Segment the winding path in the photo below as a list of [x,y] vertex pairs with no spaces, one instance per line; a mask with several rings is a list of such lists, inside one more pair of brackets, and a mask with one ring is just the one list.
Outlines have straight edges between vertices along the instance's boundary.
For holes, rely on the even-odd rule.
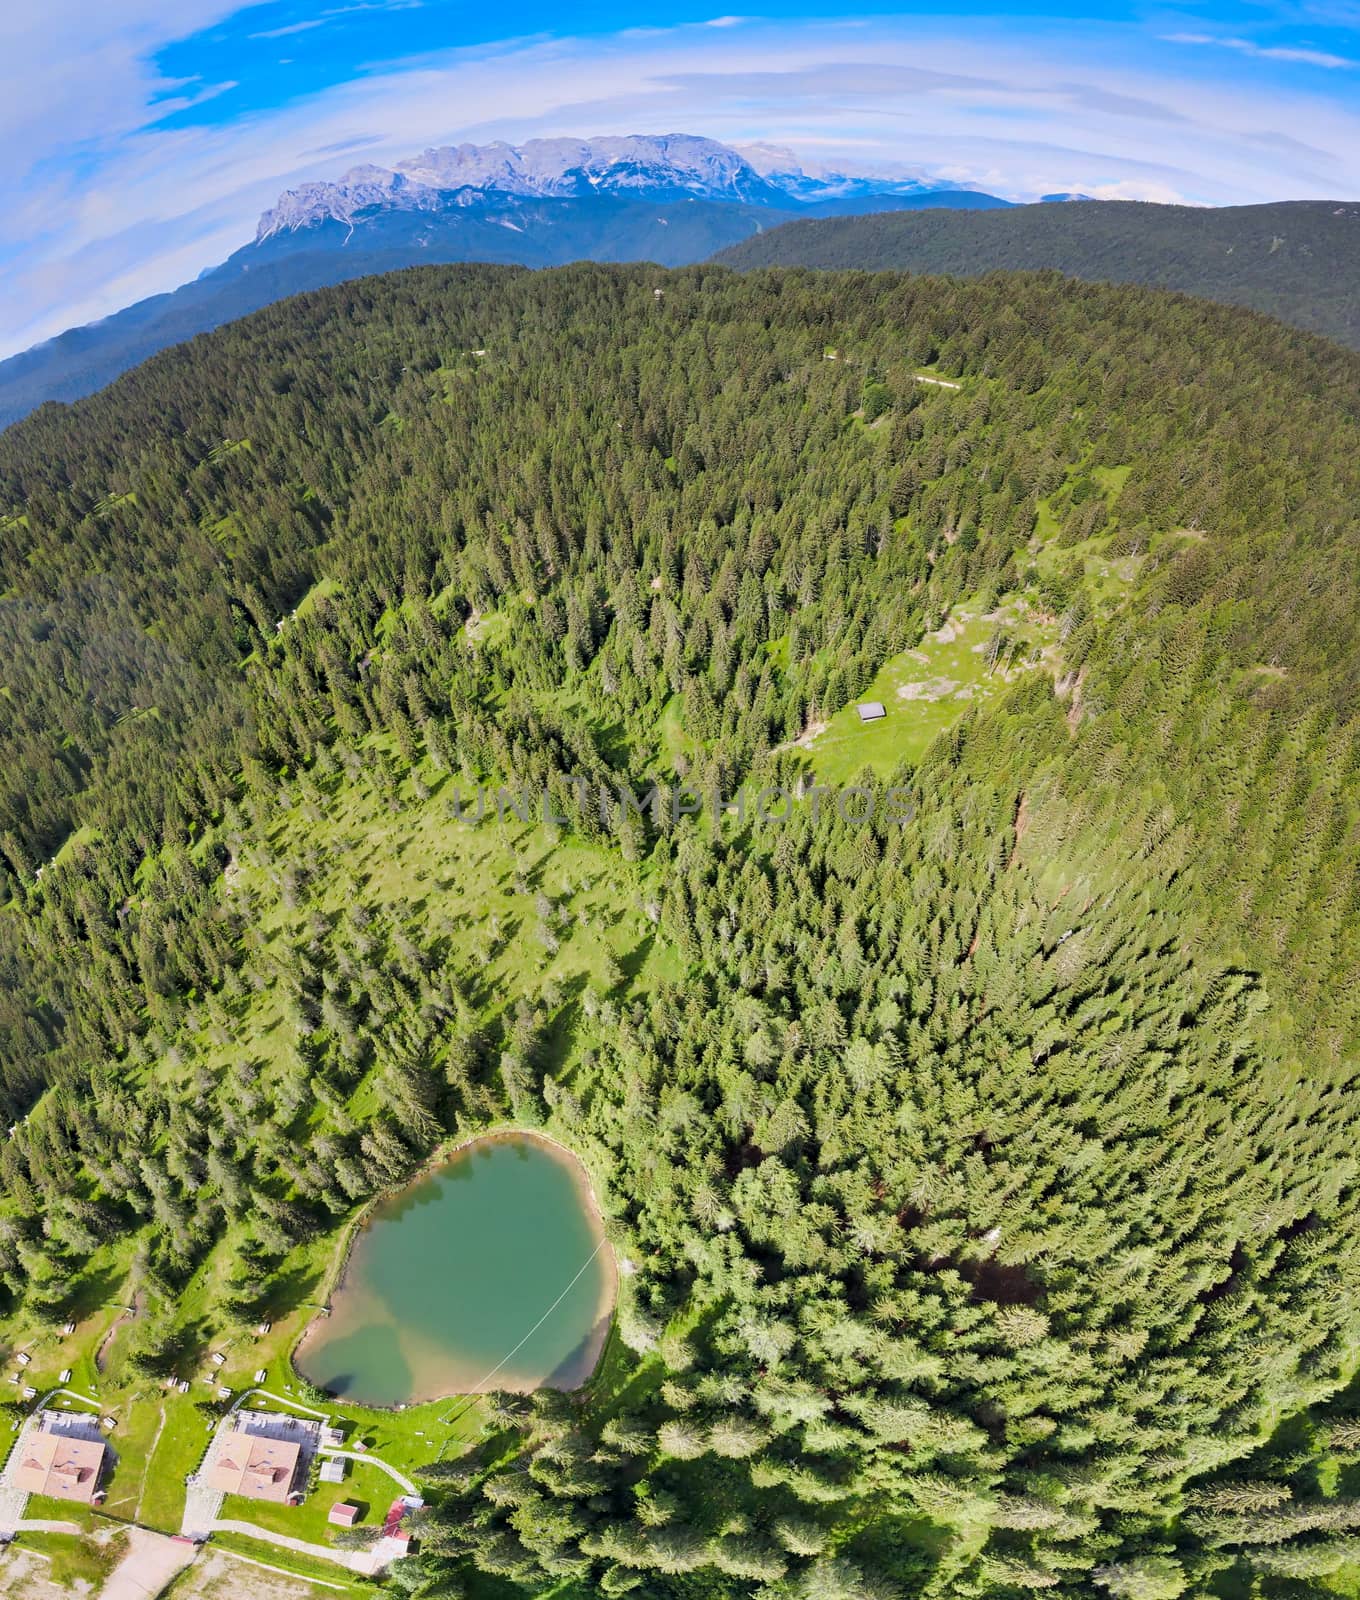
[[329,1413],[310,1407],[288,1397],[278,1395],[264,1388],[253,1387],[245,1390],[234,1401],[226,1415],[232,1416],[253,1396],[260,1395],[279,1404],[323,1421],[328,1421]]
[[345,1552],[331,1546],[316,1544],[261,1528],[248,1522],[231,1519],[217,1519],[212,1526],[212,1532],[232,1532],[340,1566],[360,1576],[371,1577],[383,1572],[393,1561],[406,1553],[405,1547],[385,1538],[380,1538],[371,1549]]

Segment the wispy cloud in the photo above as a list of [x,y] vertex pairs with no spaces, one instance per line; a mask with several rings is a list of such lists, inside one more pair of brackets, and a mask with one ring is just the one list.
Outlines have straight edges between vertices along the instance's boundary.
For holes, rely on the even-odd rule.
[[1162,36],[1169,43],[1197,46],[1219,47],[1262,60],[1314,66],[1326,69],[1352,69],[1360,66],[1360,60],[1310,48],[1287,46],[1265,46],[1241,37],[1225,37],[1193,33],[1175,33]]
[[302,33],[326,26],[336,13],[330,13],[325,16],[300,21],[270,29],[253,32],[246,36],[252,40],[272,40]]

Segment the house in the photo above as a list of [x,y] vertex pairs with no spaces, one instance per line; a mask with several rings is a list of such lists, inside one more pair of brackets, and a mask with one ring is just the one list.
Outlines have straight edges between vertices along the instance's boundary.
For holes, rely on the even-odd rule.
[[214,1462],[206,1475],[206,1481],[213,1490],[257,1500],[286,1504],[292,1499],[302,1451],[302,1444],[244,1432],[239,1429],[225,1435],[219,1444]]
[[328,1514],[328,1522],[336,1526],[349,1528],[355,1525],[359,1517],[359,1506],[349,1502],[337,1502],[330,1510]]
[[330,1458],[322,1462],[319,1471],[319,1481],[326,1483],[339,1483],[344,1481],[346,1474],[346,1462],[341,1458]]
[[875,701],[863,703],[857,706],[858,715],[862,723],[868,723],[883,719],[886,715],[885,706],[880,702]]
[[344,1433],[341,1427],[330,1424],[323,1424],[320,1430],[320,1443],[323,1448],[339,1448],[344,1443]]
[[37,1494],[75,1503],[93,1504],[100,1498],[99,1481],[106,1455],[106,1448],[102,1441],[72,1436],[44,1428],[19,1445],[19,1460],[12,1473],[11,1483],[26,1494]]

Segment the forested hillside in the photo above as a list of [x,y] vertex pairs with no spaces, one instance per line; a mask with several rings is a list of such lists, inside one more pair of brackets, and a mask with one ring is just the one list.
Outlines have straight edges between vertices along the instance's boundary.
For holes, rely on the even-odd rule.
[[722,247],[792,218],[934,206],[1006,206],[1004,201],[972,191],[943,190],[914,195],[878,194],[799,203],[789,199],[784,207],[657,194],[645,198],[602,194],[586,199],[530,199],[490,196],[481,206],[465,207],[466,195],[442,214],[373,211],[345,221],[330,220],[247,243],[220,264],[171,292],[150,297],[97,322],[72,329],[0,363],[0,429],[49,400],[68,401],[90,394],[154,353],[291,295],[406,267],[471,261],[545,267],[583,260],[642,261],[673,267],[703,260]]
[[[505,1400],[494,1439],[424,1472],[440,1503],[393,1585],[435,1600],[496,1579],[508,1594],[803,1597],[1258,1594],[1344,1593],[1360,1569],[1360,1296],[1356,940],[1360,930],[1360,357],[1262,318],[1171,295],[1022,275],[979,280],[597,267],[423,269],[299,297],[158,358],[68,412],[43,411],[0,438],[1,1060],[10,1138],[0,1146],[0,1266],[6,1327],[61,1319],[91,1284],[128,1281],[148,1298],[127,1358],[156,1380],[197,1340],[205,1281],[221,1285],[218,1327],[269,1316],[300,1249],[413,1168],[441,1137],[506,1119],[554,1130],[595,1174],[621,1269],[619,1380],[596,1392]],[[854,805],[816,801],[821,731],[893,662],[921,657],[964,616],[985,618],[990,699],[962,700],[923,757],[860,773]],[[708,794],[783,785],[789,820],[630,808],[616,795],[655,782]],[[547,790],[565,825],[456,824],[450,809],[480,781]],[[907,752],[915,701],[898,697],[883,725]],[[894,820],[887,787],[911,790],[911,820]]]
[[973,276],[990,271],[1052,269],[1082,279],[1158,286],[1252,308],[1355,347],[1360,345],[1360,205],[1335,200],[1210,208],[1127,202],[1084,203],[1018,207],[998,212],[927,212],[792,222],[731,245],[714,259],[732,267],[801,266],[828,269],[894,270]]

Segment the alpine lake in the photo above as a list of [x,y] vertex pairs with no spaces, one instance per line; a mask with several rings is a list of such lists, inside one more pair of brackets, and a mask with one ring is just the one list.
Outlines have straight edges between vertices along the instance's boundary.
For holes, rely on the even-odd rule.
[[460,1394],[579,1387],[596,1367],[607,1334],[615,1294],[615,1267],[585,1171],[570,1151],[531,1133],[503,1133],[475,1139],[375,1206],[357,1230],[328,1314],[313,1319],[294,1354],[294,1365],[306,1380],[348,1401],[375,1407],[396,1407]]

